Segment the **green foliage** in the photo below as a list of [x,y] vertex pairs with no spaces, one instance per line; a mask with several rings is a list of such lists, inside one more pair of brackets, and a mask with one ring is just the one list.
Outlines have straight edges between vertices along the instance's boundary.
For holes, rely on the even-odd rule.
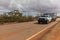
[[1,24],[9,22],[24,22],[33,21],[34,19],[35,18],[31,16],[25,17],[27,16],[22,16],[22,12],[21,14],[18,10],[14,10],[14,11],[9,12],[7,16],[7,14],[0,15],[0,22]]

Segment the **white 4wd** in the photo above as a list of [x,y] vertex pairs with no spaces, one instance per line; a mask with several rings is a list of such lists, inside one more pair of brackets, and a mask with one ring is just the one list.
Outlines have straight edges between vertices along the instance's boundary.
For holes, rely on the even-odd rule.
[[48,23],[52,21],[52,17],[49,15],[45,15],[41,16],[38,20],[38,23],[42,23],[40,22],[44,23]]

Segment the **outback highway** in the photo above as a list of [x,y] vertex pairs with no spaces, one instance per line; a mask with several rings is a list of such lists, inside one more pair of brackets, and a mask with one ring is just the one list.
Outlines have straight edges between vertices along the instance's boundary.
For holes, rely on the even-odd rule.
[[[26,40],[27,38],[31,37],[31,36],[44,29],[45,27],[47,27],[53,24],[53,23],[55,23],[55,22],[49,23],[49,24],[37,24],[37,21],[33,21],[34,22],[14,23],[14,24],[6,24],[6,25],[0,25],[0,40]],[[59,20],[59,19],[58,19]],[[57,22],[57,21],[56,22]]]

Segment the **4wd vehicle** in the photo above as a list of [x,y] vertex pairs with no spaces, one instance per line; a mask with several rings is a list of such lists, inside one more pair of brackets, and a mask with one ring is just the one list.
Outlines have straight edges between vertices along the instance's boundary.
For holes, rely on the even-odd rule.
[[47,13],[43,14],[43,15],[39,17],[38,22],[39,23],[49,23],[56,20],[56,14],[54,13]]

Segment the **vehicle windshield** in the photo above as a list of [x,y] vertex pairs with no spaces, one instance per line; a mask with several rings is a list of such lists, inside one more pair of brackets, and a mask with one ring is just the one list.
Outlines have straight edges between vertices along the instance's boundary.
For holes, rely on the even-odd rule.
[[44,16],[40,16],[43,17],[50,17],[47,15],[42,15]]

